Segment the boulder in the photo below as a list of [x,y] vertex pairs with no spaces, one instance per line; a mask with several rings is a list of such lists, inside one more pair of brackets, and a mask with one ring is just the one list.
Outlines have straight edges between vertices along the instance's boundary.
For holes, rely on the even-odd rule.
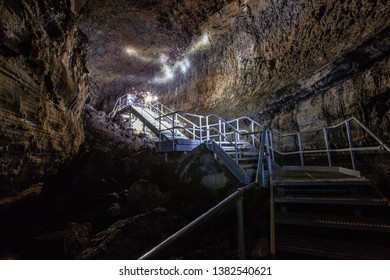
[[167,206],[171,198],[170,197],[169,193],[162,193],[158,186],[148,181],[144,180],[140,180],[135,183],[128,189],[123,192],[125,198],[124,205],[124,212],[128,215],[134,215],[144,213],[152,210],[159,207]]
[[91,234],[91,225],[88,223],[81,224],[77,223],[70,223],[60,230],[44,234],[34,238],[31,242],[33,250],[32,251],[34,255],[33,258],[58,259],[72,259],[76,258],[83,249],[85,249],[90,240]]
[[97,234],[91,241],[90,246],[83,251],[81,255],[81,259],[136,259],[179,229],[184,225],[184,219],[174,215],[164,208],[156,208],[148,213],[117,221],[107,229]]

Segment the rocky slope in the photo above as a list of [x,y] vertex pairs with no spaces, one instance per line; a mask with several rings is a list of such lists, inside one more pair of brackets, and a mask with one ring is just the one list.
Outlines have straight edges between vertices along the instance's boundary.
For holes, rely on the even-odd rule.
[[[116,123],[105,117],[104,113],[87,106],[85,117],[85,140],[77,156],[70,162],[61,166],[56,174],[46,178],[27,193],[21,193],[17,196],[0,199],[0,259],[9,258],[32,259],[135,259],[217,203],[223,197],[230,193],[238,184],[225,169],[215,159],[209,150],[200,148],[182,158],[170,156],[171,161],[165,162],[162,155],[153,152],[154,146],[146,135],[134,135],[131,131],[120,128],[113,129]],[[231,222],[225,222],[217,228],[222,235],[231,233]],[[218,189],[210,189],[207,183],[213,180],[220,184]],[[179,255],[183,254],[182,243],[176,247]],[[234,211],[225,218],[235,221]],[[188,240],[183,243],[191,249],[194,244]],[[219,180],[219,178],[231,178],[231,180]],[[253,205],[260,205],[257,201],[252,201]],[[232,247],[236,249],[236,242],[232,242]],[[204,240],[209,242],[209,234]],[[195,175],[197,180],[191,180]]]
[[27,185],[31,181],[39,179],[42,175],[55,172],[57,166],[76,154],[84,138],[82,119],[82,110],[87,96],[89,81],[86,63],[87,39],[79,29],[75,26],[73,13],[69,2],[65,0],[46,0],[18,1],[6,0],[1,2],[0,9],[0,35],[2,39],[0,43],[0,124],[1,128],[0,141],[0,190],[1,194],[16,192],[19,187]]

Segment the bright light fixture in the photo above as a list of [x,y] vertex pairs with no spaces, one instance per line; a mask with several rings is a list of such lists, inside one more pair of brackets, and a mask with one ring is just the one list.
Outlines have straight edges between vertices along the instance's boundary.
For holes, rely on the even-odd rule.
[[165,65],[163,70],[164,74],[165,81],[166,79],[167,81],[173,79],[174,77],[174,73],[170,67],[166,66]]
[[150,95],[147,95],[144,99],[145,102],[150,103],[153,99],[154,98]]

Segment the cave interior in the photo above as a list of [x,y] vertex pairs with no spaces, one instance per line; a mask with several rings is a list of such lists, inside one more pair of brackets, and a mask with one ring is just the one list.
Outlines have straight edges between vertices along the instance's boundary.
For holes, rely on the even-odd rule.
[[387,0],[300,0],[294,1],[276,0],[1,0],[0,9],[0,259],[373,259],[390,259],[390,14],[390,6]]

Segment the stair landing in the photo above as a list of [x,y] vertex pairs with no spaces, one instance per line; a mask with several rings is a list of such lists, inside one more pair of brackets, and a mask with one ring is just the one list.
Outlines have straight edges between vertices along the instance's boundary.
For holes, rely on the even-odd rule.
[[313,185],[313,184],[320,185],[324,185],[328,186],[333,185],[338,185],[347,183],[350,184],[369,184],[369,181],[361,177],[360,172],[343,168],[337,167],[285,167],[280,170],[274,170],[272,178],[272,182],[274,186],[284,185],[285,186],[293,186],[300,185],[298,186]]

